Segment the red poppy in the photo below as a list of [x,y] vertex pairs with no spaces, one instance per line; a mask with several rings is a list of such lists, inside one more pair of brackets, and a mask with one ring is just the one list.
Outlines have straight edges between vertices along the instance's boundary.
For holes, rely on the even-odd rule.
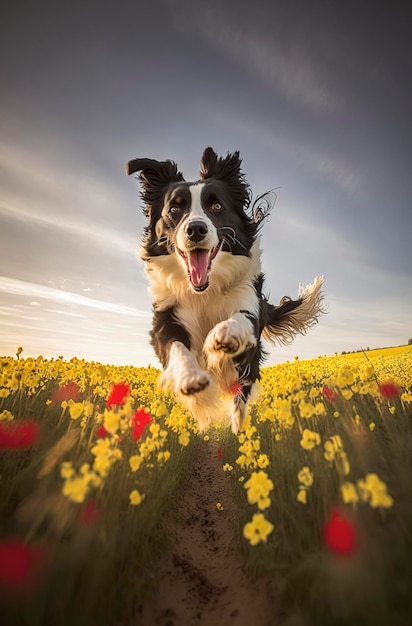
[[0,448],[7,448],[20,449],[29,447],[37,441],[39,434],[39,424],[32,420],[19,420],[19,421],[3,424],[0,423]]
[[323,395],[331,402],[334,402],[336,399],[336,395],[334,391],[330,387],[324,386],[322,390]]
[[101,513],[97,504],[94,499],[90,499],[83,504],[79,512],[79,521],[82,526],[94,526],[100,521],[101,517]]
[[330,518],[324,527],[323,532],[324,543],[330,551],[341,556],[347,556],[354,553],[358,544],[358,531],[352,520],[336,509],[332,509]]
[[220,460],[222,457],[222,449],[220,448],[218,448],[217,452],[217,456]]
[[79,387],[74,381],[70,381],[60,386],[60,388],[53,393],[50,399],[52,404],[59,404],[64,401],[72,400],[76,403],[79,399]]
[[128,397],[129,397],[131,392],[130,387],[127,383],[123,382],[113,384],[110,392],[106,402],[106,406],[110,409],[114,405],[123,405]]
[[386,381],[386,382],[379,384],[379,390],[381,395],[385,398],[390,400],[399,396],[403,392],[400,386],[394,382],[390,381]]
[[241,395],[242,393],[242,386],[240,382],[239,381],[235,381],[230,385],[229,390],[232,395]]
[[105,424],[101,424],[96,431],[96,435],[99,437],[103,438],[107,436],[108,434],[108,433],[104,425]]
[[29,590],[36,586],[40,581],[40,574],[47,562],[48,558],[47,552],[43,546],[29,546],[25,542],[18,538],[5,540],[0,542],[0,590],[10,591]]
[[135,413],[132,419],[132,435],[135,440],[139,440],[143,433],[145,426],[152,421],[151,415],[143,409],[138,409]]

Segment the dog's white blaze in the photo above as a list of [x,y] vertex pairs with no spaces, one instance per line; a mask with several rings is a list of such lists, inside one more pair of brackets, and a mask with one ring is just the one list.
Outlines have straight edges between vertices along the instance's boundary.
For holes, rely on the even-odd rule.
[[[187,239],[186,230],[187,225],[193,220],[202,220],[206,225],[208,230],[207,234],[201,243],[200,247],[209,249],[210,251],[218,245],[219,241],[217,233],[212,221],[210,219],[202,207],[201,200],[201,195],[204,183],[191,185],[189,188],[191,195],[191,207],[187,216],[179,225],[176,234],[176,242],[179,249],[183,251],[186,251],[193,248],[193,244]],[[183,264],[184,266],[184,261],[180,259]]]
[[191,194],[191,207],[189,215],[189,218],[196,218],[198,217],[204,219],[210,223],[211,222],[202,207],[201,200],[201,194],[205,184],[200,182],[199,184],[190,185],[189,189]]

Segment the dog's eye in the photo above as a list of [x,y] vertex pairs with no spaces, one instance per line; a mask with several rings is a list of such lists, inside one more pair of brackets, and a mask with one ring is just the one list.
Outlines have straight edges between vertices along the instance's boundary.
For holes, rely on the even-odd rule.
[[217,212],[222,210],[222,205],[218,202],[216,201],[212,203],[210,208],[212,209],[210,210]]

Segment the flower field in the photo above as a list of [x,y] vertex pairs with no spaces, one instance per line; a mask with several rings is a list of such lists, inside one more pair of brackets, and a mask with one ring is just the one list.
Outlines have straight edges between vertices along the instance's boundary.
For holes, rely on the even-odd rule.
[[412,613],[410,590],[412,586],[412,486],[412,347],[397,348],[287,363],[262,370],[262,380],[243,431],[235,438],[223,424],[200,434],[192,417],[156,387],[159,371],[153,368],[116,367],[87,362],[23,358],[20,348],[15,358],[0,357],[0,610],[3,624],[52,625],[139,624],[138,605],[155,595],[157,582],[156,563],[173,539],[161,523],[166,514],[179,505],[179,496],[200,446],[217,457],[232,489],[212,504],[222,516],[227,515],[226,501],[234,498],[236,513],[231,521],[238,548],[251,577],[266,575],[274,582],[273,616],[279,611],[279,622],[290,626],[326,624],[410,624]]

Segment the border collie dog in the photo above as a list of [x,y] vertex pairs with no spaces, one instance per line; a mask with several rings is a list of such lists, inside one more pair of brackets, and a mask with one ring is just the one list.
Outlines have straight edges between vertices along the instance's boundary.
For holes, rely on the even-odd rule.
[[296,301],[284,296],[277,306],[269,303],[263,292],[264,277],[261,270],[259,239],[259,228],[270,208],[252,205],[249,187],[242,172],[239,151],[221,158],[208,146],[201,157],[200,180],[187,183],[173,161],[159,161],[147,158],[137,158],[127,162],[127,174],[139,172],[145,214],[148,220],[140,252],[150,284],[150,290],[153,300],[153,326],[151,332],[151,342],[163,367],[160,383],[164,388],[172,391],[197,420],[201,431],[213,421],[227,417],[235,434],[242,426],[253,387],[260,377],[259,368],[265,354],[261,344],[261,336],[270,342],[289,343],[297,333],[305,334],[316,322],[323,310],[321,288],[324,278],[316,278],[312,284],[300,290]]

